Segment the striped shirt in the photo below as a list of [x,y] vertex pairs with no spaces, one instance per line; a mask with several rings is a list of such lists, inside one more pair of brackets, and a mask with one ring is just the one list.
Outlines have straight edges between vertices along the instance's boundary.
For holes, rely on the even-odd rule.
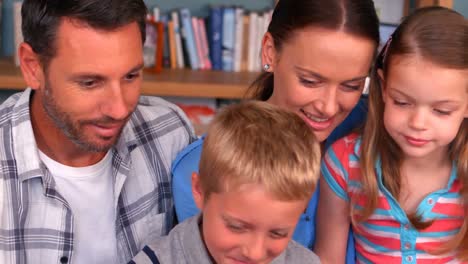
[[[27,89],[23,93],[15,94],[0,106],[0,173],[0,263],[16,264],[29,263],[73,263],[74,237],[74,215],[64,197],[57,191],[54,179],[40,159],[32,128],[29,109],[31,90]],[[118,142],[111,150],[112,175],[115,201],[116,221],[117,259],[119,263],[126,263],[149,242],[162,235],[166,235],[173,226],[174,213],[171,186],[171,164],[177,153],[194,140],[194,134],[189,122],[181,110],[173,105],[159,98],[141,97],[137,108],[124,128]]]
[[[453,237],[460,229],[463,223],[464,215],[460,193],[461,185],[456,176],[456,166],[453,166],[449,181],[446,188],[439,190],[428,195],[422,200],[417,209],[417,214],[421,216],[424,222],[435,220],[432,225],[423,230],[416,230],[410,223],[406,214],[397,201],[383,185],[380,165],[380,161],[375,164],[379,191],[378,206],[369,219],[353,226],[358,263],[416,263],[420,264],[447,263],[460,263],[454,258],[454,253],[443,255],[432,255],[428,251],[439,248],[443,243]],[[337,196],[351,203],[352,208],[362,209],[366,202],[366,198],[360,193],[362,189],[359,157],[361,140],[358,135],[353,134],[334,143],[328,150],[322,162],[321,170],[325,180]]]

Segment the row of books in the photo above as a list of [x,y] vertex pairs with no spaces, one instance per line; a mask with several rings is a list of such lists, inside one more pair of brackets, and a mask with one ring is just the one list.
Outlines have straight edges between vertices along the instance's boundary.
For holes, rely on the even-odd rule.
[[271,19],[272,10],[261,12],[247,12],[243,7],[213,6],[210,10],[210,14],[206,19],[192,16],[189,9],[183,8],[161,15],[157,7],[148,19],[147,28],[147,40],[145,44],[145,64],[150,67],[154,67],[157,71],[163,68],[179,69],[188,67],[194,70],[217,70],[238,72],[243,71],[261,71],[260,54],[261,41]]

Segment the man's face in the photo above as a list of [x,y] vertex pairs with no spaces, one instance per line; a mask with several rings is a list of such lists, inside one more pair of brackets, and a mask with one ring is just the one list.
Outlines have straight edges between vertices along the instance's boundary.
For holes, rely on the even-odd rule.
[[45,73],[44,87],[38,91],[44,111],[55,127],[65,135],[64,140],[69,140],[83,150],[98,152],[107,151],[117,140],[124,126],[137,105],[142,81],[142,46],[141,35],[137,23],[130,24],[111,31],[96,30],[75,21],[64,20],[59,27],[57,34],[56,45],[57,49],[56,56],[52,58]]

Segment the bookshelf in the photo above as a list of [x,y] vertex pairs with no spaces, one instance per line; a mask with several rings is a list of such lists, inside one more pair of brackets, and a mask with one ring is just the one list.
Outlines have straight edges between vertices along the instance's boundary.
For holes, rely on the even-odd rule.
[[[203,71],[195,71],[188,69],[177,70],[169,69],[165,69],[160,73],[156,74],[149,72],[144,72],[144,79],[142,87],[142,94],[146,95],[165,96],[176,96],[204,98],[239,99],[243,97],[249,85],[258,75],[258,73],[252,72],[241,72]],[[0,60],[0,90],[23,90],[26,86],[19,68],[15,67],[11,60]]]

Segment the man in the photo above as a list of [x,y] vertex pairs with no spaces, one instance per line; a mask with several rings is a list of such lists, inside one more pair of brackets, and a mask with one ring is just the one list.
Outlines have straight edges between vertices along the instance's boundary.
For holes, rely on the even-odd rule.
[[139,97],[142,78],[146,7],[142,0],[24,0],[22,12],[24,43],[18,48],[23,76],[29,88],[9,98],[0,108],[0,246],[0,263],[126,263],[147,243],[156,237],[167,234],[173,224],[174,213],[170,183],[170,167],[175,155],[194,139],[193,130],[183,112],[175,106],[157,98]]

